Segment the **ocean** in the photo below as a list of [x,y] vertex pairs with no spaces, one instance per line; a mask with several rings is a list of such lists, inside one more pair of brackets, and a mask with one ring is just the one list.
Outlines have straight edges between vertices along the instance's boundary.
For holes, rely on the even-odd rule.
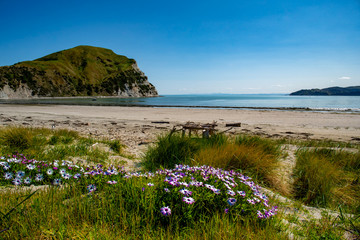
[[75,98],[57,98],[39,99],[17,100],[0,100],[0,104],[8,103],[9,104],[55,104],[78,105],[118,106],[135,106],[168,107],[219,108],[232,108],[255,109],[290,110],[330,111],[347,112],[360,112],[360,96],[291,96],[287,94],[188,94],[186,95],[163,95],[159,97],[145,98],[121,98],[103,97]]

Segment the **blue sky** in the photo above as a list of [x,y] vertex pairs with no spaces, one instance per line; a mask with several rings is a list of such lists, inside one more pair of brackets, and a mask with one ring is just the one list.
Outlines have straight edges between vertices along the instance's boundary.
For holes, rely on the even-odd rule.
[[106,0],[100,1],[32,1],[0,0],[0,66],[9,65],[22,61],[35,59],[51,53],[81,45],[88,45],[112,49],[116,53],[135,59],[138,64],[161,94],[214,93],[286,93],[305,88],[321,88],[333,86],[345,86],[360,85],[360,0],[326,0],[262,1],[258,0],[204,1],[147,1],[110,1]]

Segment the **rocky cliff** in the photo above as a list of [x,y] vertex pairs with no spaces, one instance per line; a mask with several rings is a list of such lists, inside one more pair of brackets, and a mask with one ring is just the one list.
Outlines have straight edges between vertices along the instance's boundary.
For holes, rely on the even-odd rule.
[[108,49],[88,46],[79,46],[74,48],[57,52],[35,60],[22,62],[9,66],[0,67],[0,98],[7,99],[23,98],[46,97],[92,96],[144,97],[149,97],[158,96],[157,89],[150,83],[145,75],[138,67],[135,60],[119,55]]

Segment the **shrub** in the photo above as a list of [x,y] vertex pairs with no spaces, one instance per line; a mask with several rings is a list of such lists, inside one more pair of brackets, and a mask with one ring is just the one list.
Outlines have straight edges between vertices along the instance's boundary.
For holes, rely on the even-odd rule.
[[33,139],[33,135],[30,129],[23,127],[9,127],[4,129],[1,133],[1,144],[7,146],[12,152],[17,151],[22,151],[27,149],[31,147]]
[[274,155],[272,156],[277,157],[281,155],[281,151],[280,144],[273,140],[263,138],[256,136],[242,135],[238,137],[237,137],[235,141],[238,145],[249,146],[253,146],[260,150],[261,151],[267,154]]
[[110,147],[113,151],[117,153],[121,153],[124,146],[124,144],[123,146],[119,140],[113,140],[108,143]]
[[266,184],[271,186],[275,186],[275,171],[278,167],[278,162],[277,158],[260,148],[260,149],[254,146],[247,146],[231,143],[221,146],[215,146],[208,148],[201,149],[194,157],[194,162],[199,165],[210,165],[214,167],[221,168],[228,170],[239,170],[248,175]]
[[303,201],[304,203],[316,206],[327,207],[331,205],[331,203],[334,199],[334,193],[342,184],[343,178],[345,174],[339,165],[329,162],[326,157],[318,154],[314,151],[298,151],[296,164],[294,170],[294,197]]
[[53,145],[57,144],[59,142],[60,138],[59,136],[55,135],[54,135],[49,139],[48,144]]
[[146,170],[155,170],[161,167],[166,168],[173,168],[177,164],[189,164],[194,154],[200,147],[198,143],[194,140],[190,138],[185,136],[183,137],[179,134],[169,134],[162,136],[158,137],[158,141],[156,142],[154,146],[150,146],[145,155],[142,163]]
[[56,131],[55,129],[54,135],[57,136],[65,138],[71,138],[75,139],[79,138],[79,133],[73,130],[63,129],[57,129]]

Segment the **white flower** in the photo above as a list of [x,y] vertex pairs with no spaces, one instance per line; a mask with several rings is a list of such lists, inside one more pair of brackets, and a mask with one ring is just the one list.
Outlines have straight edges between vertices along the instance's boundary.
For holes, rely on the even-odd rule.
[[35,181],[42,181],[43,179],[43,175],[41,174],[37,174],[35,178]]
[[27,167],[30,171],[31,170],[35,169],[36,166],[33,164],[28,164]]
[[26,177],[24,180],[24,184],[28,184],[27,185],[31,183],[31,178],[30,177]]

